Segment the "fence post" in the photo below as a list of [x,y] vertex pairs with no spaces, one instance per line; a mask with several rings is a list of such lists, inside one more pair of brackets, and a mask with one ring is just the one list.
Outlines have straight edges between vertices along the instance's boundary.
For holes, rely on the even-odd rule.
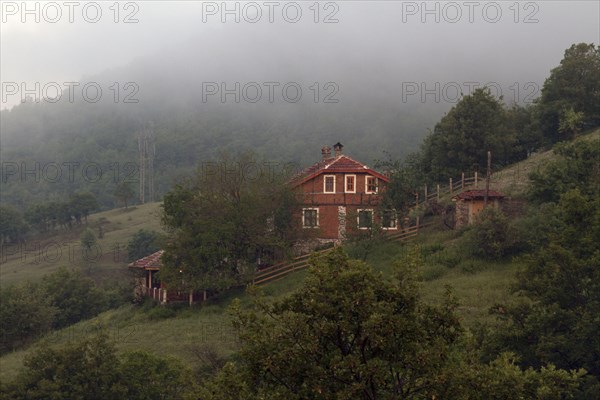
[[464,172],[462,172],[461,179],[461,189],[464,190],[465,186],[465,176]]
[[449,186],[450,192],[452,195],[453,189],[453,181],[451,177],[449,179]]
[[475,171],[474,176],[475,187],[479,186],[478,185],[478,173],[479,172]]
[[441,185],[437,184],[437,200],[439,203],[440,195],[440,186]]

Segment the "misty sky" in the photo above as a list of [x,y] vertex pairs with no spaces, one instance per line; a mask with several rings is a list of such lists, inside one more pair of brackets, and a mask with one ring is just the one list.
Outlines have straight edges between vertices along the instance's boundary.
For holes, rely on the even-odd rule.
[[[36,83],[79,81],[103,72],[120,69],[133,63],[139,69],[154,63],[167,77],[173,65],[180,68],[194,58],[198,64],[207,63],[220,66],[221,75],[213,71],[209,80],[258,81],[297,79],[340,82],[340,102],[345,92],[354,101],[365,101],[381,92],[407,90],[407,81],[433,88],[434,83],[467,82],[497,82],[502,86],[505,100],[521,100],[537,88],[525,86],[529,81],[541,85],[551,69],[559,63],[565,49],[577,42],[600,42],[600,1],[470,2],[340,1],[315,3],[311,1],[287,2],[226,2],[233,14],[223,14],[223,2],[175,1],[148,1],[120,2],[116,8],[113,1],[93,3],[77,2],[72,10],[61,2],[27,2],[32,14],[24,14],[21,2],[2,1],[1,52],[0,62],[2,87],[8,82],[26,83],[31,87]],[[20,102],[20,94],[3,97],[1,107],[8,108]],[[410,94],[412,100],[418,99],[421,93]],[[520,93],[509,87],[516,82]],[[194,76],[196,67],[187,72]],[[124,78],[135,82],[136,76]]]

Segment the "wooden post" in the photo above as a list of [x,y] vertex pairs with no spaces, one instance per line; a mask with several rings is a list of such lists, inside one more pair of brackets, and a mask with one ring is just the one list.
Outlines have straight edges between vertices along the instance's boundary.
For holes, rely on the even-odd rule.
[[478,185],[478,173],[476,170],[474,174],[474,179],[475,187],[479,186]]
[[464,172],[462,172],[461,179],[461,189],[464,190],[465,186],[465,176]]
[[203,292],[203,301],[204,303],[207,299],[207,292],[205,289]]
[[440,186],[441,185],[437,184],[437,200],[439,203],[440,195]]
[[423,201],[428,202],[428,189],[427,185],[425,185],[424,190],[425,200]]
[[454,192],[453,191],[453,182],[451,176],[449,179],[449,185],[450,193]]

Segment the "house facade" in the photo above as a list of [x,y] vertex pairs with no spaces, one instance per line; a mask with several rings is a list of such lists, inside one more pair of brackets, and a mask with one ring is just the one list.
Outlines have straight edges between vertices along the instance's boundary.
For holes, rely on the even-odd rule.
[[334,154],[332,155],[330,147],[326,146],[322,148],[320,161],[307,168],[291,180],[291,185],[298,198],[301,208],[297,214],[301,227],[314,237],[322,241],[340,241],[344,239],[349,231],[356,229],[369,229],[375,223],[381,224],[383,229],[397,229],[398,223],[395,213],[391,210],[387,211],[379,210],[382,195],[390,179],[386,176],[353,159],[342,152],[344,146],[338,142],[333,146]]

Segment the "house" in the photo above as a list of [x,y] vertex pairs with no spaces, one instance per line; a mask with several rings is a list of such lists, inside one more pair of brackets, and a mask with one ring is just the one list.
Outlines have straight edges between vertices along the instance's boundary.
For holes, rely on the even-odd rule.
[[[466,190],[452,197],[453,202],[455,202],[455,229],[473,223],[477,214],[479,214],[485,207],[486,190]],[[504,197],[501,193],[494,190],[487,191],[488,206],[495,208],[500,208],[500,203]]]
[[136,286],[136,296],[147,296],[152,298],[161,303],[174,302],[189,302],[190,304],[206,297],[206,293],[191,293],[174,290],[168,290],[158,278],[157,273],[162,265],[161,260],[164,250],[160,250],[156,252],[133,262],[128,265],[129,269],[140,271],[140,276]]
[[[337,142],[333,147],[335,152],[332,157],[330,146],[323,147],[320,161],[300,172],[289,183],[298,196],[300,206],[296,215],[304,232],[319,242],[338,242],[345,238],[347,232],[356,229],[368,230],[375,223],[380,224],[384,230],[397,230],[398,223],[395,212],[391,210],[380,212],[379,207],[383,191],[391,179],[342,153],[343,145]],[[166,288],[158,278],[157,272],[160,271],[162,250],[128,264],[130,269],[140,271],[137,294],[141,296],[148,296],[162,303],[181,301],[192,303],[206,298],[206,293],[188,293]]]
[[302,171],[289,182],[296,193],[301,207],[297,215],[302,229],[315,232],[313,236],[322,242],[338,242],[344,239],[348,231],[354,229],[369,229],[374,222],[381,223],[382,229],[397,229],[397,219],[395,213],[391,210],[379,213],[378,207],[381,201],[382,194],[390,179],[386,176],[353,159],[347,155],[343,154],[343,145],[338,142],[333,146],[334,152],[332,156],[330,146],[323,147],[321,151],[321,160]]

